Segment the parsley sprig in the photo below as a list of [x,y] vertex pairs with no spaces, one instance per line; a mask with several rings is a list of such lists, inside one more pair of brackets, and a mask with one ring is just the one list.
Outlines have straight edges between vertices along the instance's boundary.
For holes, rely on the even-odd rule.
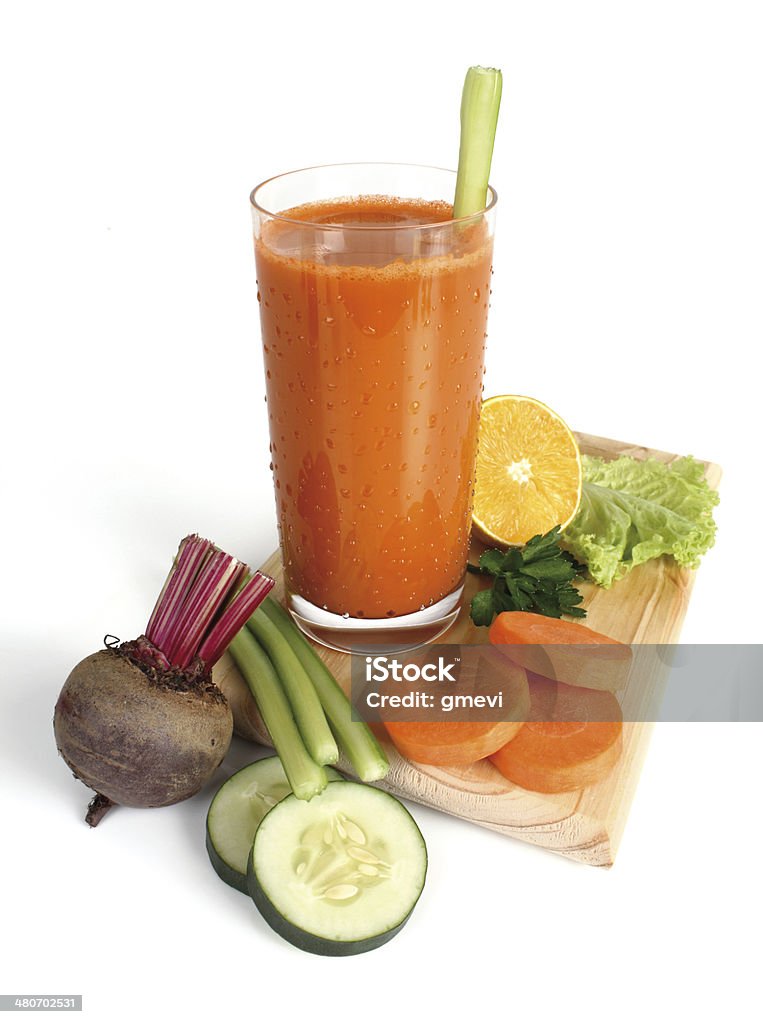
[[579,607],[584,598],[571,582],[580,575],[583,567],[567,552],[559,547],[560,526],[556,526],[544,535],[536,535],[522,548],[514,548],[505,552],[497,549],[486,550],[480,557],[478,566],[467,565],[470,572],[493,576],[493,587],[478,592],[471,601],[471,617],[476,626],[489,626],[496,615],[504,611],[531,611],[556,618],[566,615],[579,618],[585,617],[585,610]]

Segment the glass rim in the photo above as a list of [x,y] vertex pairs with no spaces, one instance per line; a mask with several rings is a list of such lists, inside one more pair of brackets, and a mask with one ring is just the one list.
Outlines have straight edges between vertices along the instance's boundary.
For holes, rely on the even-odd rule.
[[[272,183],[301,173],[351,167],[366,168],[370,167],[403,168],[418,170],[443,172],[452,175],[455,179],[457,172],[450,168],[445,168],[433,165],[411,164],[392,161],[350,161],[333,164],[315,165],[300,168],[274,175],[262,181],[252,189],[249,197],[252,208],[262,215],[274,220],[303,227],[324,230],[359,231],[417,231],[444,227],[472,221],[490,212],[496,205],[499,195],[489,183],[487,187],[488,202],[482,209],[466,216],[432,222],[408,224],[378,224],[346,225],[326,223],[287,217],[268,209],[258,201],[257,194],[264,188]],[[326,197],[326,201],[333,199],[345,197]]]

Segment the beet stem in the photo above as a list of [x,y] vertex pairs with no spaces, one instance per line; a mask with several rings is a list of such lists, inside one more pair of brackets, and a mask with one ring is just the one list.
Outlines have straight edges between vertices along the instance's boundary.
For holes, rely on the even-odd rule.
[[250,577],[248,567],[220,549],[210,541],[193,534],[183,539],[149,620],[145,635],[169,668],[185,671],[200,662],[208,669],[220,658],[232,639],[274,585],[270,578],[259,572]]
[[167,653],[167,647],[178,615],[192,591],[201,571],[215,549],[211,542],[196,535],[190,535],[181,542],[177,554],[155,606],[146,629],[146,635],[158,648]]
[[171,664],[182,668],[188,665],[195,655],[212,623],[246,570],[242,563],[221,551],[216,551],[205,565],[179,616],[175,620],[172,635],[168,642],[169,649],[165,648],[165,652]]
[[217,622],[208,633],[198,652],[199,657],[210,667],[221,657],[240,628],[240,621],[247,621],[274,586],[274,580],[257,570],[226,606]]

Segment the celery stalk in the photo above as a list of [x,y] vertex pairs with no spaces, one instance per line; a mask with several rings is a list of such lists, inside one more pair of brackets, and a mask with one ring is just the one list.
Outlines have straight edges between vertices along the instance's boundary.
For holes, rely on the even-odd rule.
[[334,677],[294,623],[288,614],[278,602],[267,598],[258,609],[257,615],[265,614],[278,629],[310,677],[342,750],[351,763],[356,774],[364,782],[377,781],[385,777],[389,769],[389,764],[385,754],[366,722],[352,720],[350,703]]
[[458,170],[453,213],[454,218],[466,217],[479,212],[485,207],[494,142],[502,89],[502,75],[500,70],[476,66],[468,69],[463,88],[460,117],[461,129]]
[[260,643],[272,662],[292,709],[292,713],[301,734],[305,746],[313,759],[320,765],[337,763],[339,754],[337,744],[326,720],[325,713],[310,677],[281,630],[258,609],[247,621],[247,627]]
[[323,790],[328,783],[324,769],[313,761],[305,747],[292,715],[290,706],[271,661],[251,633],[245,627],[231,641],[228,649],[254,697],[282,764],[292,790],[299,799],[309,800]]

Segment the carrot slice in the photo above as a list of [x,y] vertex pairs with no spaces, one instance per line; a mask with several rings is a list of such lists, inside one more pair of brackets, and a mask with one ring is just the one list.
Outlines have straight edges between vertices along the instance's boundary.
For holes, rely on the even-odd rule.
[[499,613],[490,628],[490,638],[493,643],[532,644],[597,644],[627,646],[578,622],[552,618],[537,613],[515,611]]
[[614,691],[626,686],[631,668],[632,656],[631,647],[579,623],[556,619],[530,612],[503,612],[497,616],[490,628],[489,638],[507,658],[530,671],[562,683],[592,689]]
[[556,793],[574,791],[599,782],[606,777],[620,756],[622,745],[622,712],[616,697],[610,693],[570,686],[533,675],[529,677],[531,709],[529,719],[514,739],[489,758],[505,778],[525,789],[546,793]]
[[423,764],[439,766],[454,766],[468,764],[487,757],[497,751],[516,736],[530,712],[530,697],[526,671],[507,662],[508,673],[502,688],[504,696],[503,708],[507,721],[452,721],[448,720],[423,722],[385,721],[384,725],[397,750],[410,760]]
[[514,738],[522,727],[523,722],[462,722],[435,721],[431,722],[386,722],[386,728],[392,741],[399,752],[408,759],[423,764],[442,766],[454,766],[471,763],[486,757],[495,752]]

